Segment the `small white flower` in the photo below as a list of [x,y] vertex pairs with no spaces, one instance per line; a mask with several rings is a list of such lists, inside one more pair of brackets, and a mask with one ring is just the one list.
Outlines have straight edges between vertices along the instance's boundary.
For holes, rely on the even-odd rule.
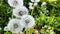
[[43,26],[46,28],[47,28],[47,25]]
[[44,2],[40,5],[43,6],[47,4],[48,3]]
[[34,3],[34,7],[35,6],[39,3]]
[[9,17],[9,20],[13,19]]
[[21,20],[22,24],[23,22],[25,26],[25,28],[30,28],[35,25],[35,21],[33,17],[30,15],[24,15]]
[[29,9],[34,9],[34,7],[30,6],[29,5]]
[[51,30],[50,29],[50,34],[55,34],[55,32]]
[[50,32],[50,34],[56,34],[54,32]]
[[34,9],[33,5],[34,4],[30,2],[29,5],[29,9]]
[[31,0],[31,2],[39,2],[41,0]]
[[15,7],[19,5],[19,6],[23,6],[23,0],[8,0],[8,4],[13,7]]
[[47,28],[46,32],[50,32]]
[[8,24],[7,27],[6,26],[4,30],[8,30],[14,33],[16,33],[21,32],[24,27],[23,23],[22,22],[21,24],[19,19],[11,19]]
[[48,29],[51,29],[50,25],[49,27],[48,25]]
[[2,29],[0,26],[0,31]]
[[28,15],[28,9],[24,6],[20,6],[16,7],[13,11],[13,15],[18,18],[20,18],[24,15]]
[[32,6],[34,4],[30,2],[29,1],[29,6]]

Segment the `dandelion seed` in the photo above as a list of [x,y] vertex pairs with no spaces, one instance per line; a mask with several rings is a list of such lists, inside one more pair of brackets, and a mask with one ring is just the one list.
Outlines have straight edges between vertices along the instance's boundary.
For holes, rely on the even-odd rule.
[[23,0],[8,0],[8,4],[13,7],[15,7],[19,5],[19,6],[23,6]]
[[28,9],[24,6],[20,6],[16,7],[13,11],[13,15],[18,18],[20,18],[24,15],[28,15]]
[[25,26],[25,28],[30,28],[35,25],[35,21],[33,17],[29,15],[24,15],[21,20],[22,24],[23,22]]

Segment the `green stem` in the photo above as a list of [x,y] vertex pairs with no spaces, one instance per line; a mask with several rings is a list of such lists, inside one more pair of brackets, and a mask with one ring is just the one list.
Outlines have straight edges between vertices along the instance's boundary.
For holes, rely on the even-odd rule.
[[[32,9],[31,15],[33,15],[34,9]],[[33,6],[35,9],[34,3]]]
[[7,34],[8,34],[8,29],[6,33]]
[[27,34],[27,30],[25,28],[26,34]]
[[33,32],[33,28],[30,28],[30,34],[34,33]]
[[25,29],[26,33],[26,34],[30,34],[30,32],[28,28]]
[[12,15],[12,20],[13,18],[13,13]]
[[34,8],[31,13],[32,16],[33,14],[33,12]]

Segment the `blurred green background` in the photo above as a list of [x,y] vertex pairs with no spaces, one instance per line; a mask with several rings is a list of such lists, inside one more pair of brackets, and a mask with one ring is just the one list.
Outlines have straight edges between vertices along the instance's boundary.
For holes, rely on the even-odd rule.
[[[52,34],[50,33],[55,34],[60,34],[60,0],[55,0],[57,1],[51,0],[41,0],[35,8],[34,11],[33,16],[35,19],[36,23],[36,27],[35,27],[38,31],[39,29],[39,34]],[[0,34],[4,34],[6,32],[3,30],[6,25],[8,24],[9,18],[10,17],[12,17],[12,10],[13,8],[9,6],[8,2],[7,1],[9,0],[0,0]],[[24,4],[28,9],[29,5],[28,3],[31,1],[29,0],[24,0]],[[42,2],[47,2],[47,5],[42,7],[41,6]],[[30,12],[31,15],[31,10],[29,10]],[[48,9],[48,13],[47,11]],[[45,8],[46,8],[46,9],[45,10]]]

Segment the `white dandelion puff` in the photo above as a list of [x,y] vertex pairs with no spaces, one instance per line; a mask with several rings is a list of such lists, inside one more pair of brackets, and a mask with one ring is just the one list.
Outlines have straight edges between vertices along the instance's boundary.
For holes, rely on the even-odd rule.
[[31,2],[39,2],[41,0],[31,0]]
[[6,28],[5,26],[5,31],[7,29],[12,32],[15,33],[21,32],[23,29],[24,27],[22,22],[21,24],[19,19],[11,19],[8,24]]
[[15,7],[19,5],[19,6],[23,6],[23,0],[8,0],[8,4],[13,7]]
[[34,26],[35,25],[35,21],[34,18],[30,15],[24,15],[21,20],[22,24],[23,22],[25,26],[25,28],[30,28]]
[[47,4],[48,3],[44,2],[40,5],[43,6]]
[[24,15],[28,15],[28,9],[24,6],[20,6],[16,7],[13,11],[13,15],[18,18],[20,18]]

